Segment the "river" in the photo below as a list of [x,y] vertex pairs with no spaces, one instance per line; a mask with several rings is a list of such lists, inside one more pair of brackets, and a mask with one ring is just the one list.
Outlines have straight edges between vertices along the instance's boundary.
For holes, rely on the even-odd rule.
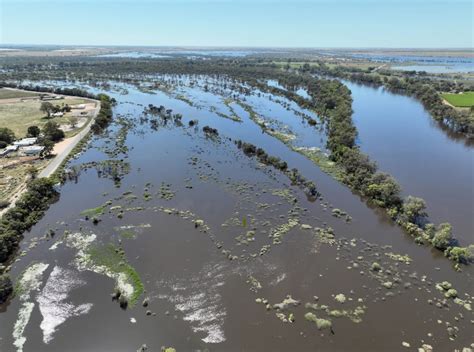
[[445,131],[431,117],[419,102],[412,98],[388,92],[382,88],[375,88],[344,81],[352,92],[354,113],[353,119],[359,133],[358,140],[361,150],[369,155],[378,164],[380,169],[393,175],[399,182],[405,195],[418,196],[426,200],[431,221],[436,223],[449,222],[453,225],[455,236],[468,245],[474,241],[474,146],[466,143]]
[[[324,173],[309,160],[269,134],[264,133],[237,101],[243,101],[277,131],[291,137],[294,145],[324,149],[325,137],[321,124],[309,127],[304,116],[318,117],[288,101],[254,90],[246,96],[229,88],[232,82],[204,77],[180,78],[183,83],[164,91],[114,82],[108,94],[116,98],[115,121],[103,135],[93,137],[86,150],[68,164],[78,172],[61,187],[61,197],[47,212],[44,218],[27,233],[21,247],[23,253],[13,265],[12,277],[23,275],[21,293],[5,307],[0,317],[0,351],[89,351],[133,351],[145,344],[153,351],[171,345],[179,351],[203,350],[230,351],[346,350],[361,351],[400,351],[404,341],[416,349],[426,342],[439,350],[461,348],[472,343],[472,270],[469,266],[459,274],[442,254],[430,248],[417,245],[382,213],[368,207],[362,199]],[[253,143],[283,160],[317,185],[321,199],[310,199],[281,172],[244,155],[233,143],[238,139]],[[135,282],[128,287],[117,272],[127,275],[132,271],[138,273],[145,290],[134,305],[122,310],[110,295],[116,287],[125,287],[123,292],[141,292]],[[145,112],[149,104],[162,105],[183,117],[165,119]],[[454,286],[463,302],[446,299],[436,284],[446,280]],[[319,329],[312,316],[332,322],[332,329]],[[206,134],[201,129],[207,125],[218,129],[218,136]],[[102,214],[95,209],[88,220],[82,211],[103,206]],[[339,208],[350,216],[334,217],[332,208]],[[356,122],[359,128],[358,96],[355,92]],[[363,147],[367,142],[362,127],[359,138]],[[70,87],[72,82],[53,82]],[[93,87],[77,84],[97,93]],[[99,221],[95,225],[91,220],[95,215]],[[141,307],[145,296],[149,305]],[[377,262],[382,270],[372,269]],[[108,254],[96,257],[96,252]]]

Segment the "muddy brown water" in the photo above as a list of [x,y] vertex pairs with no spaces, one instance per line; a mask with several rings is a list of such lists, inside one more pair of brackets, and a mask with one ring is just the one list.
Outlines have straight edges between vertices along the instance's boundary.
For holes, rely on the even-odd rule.
[[352,92],[354,113],[353,118],[359,134],[359,144],[362,150],[378,163],[380,169],[392,174],[399,182],[405,195],[409,194],[421,197],[426,200],[431,221],[436,223],[449,222],[453,225],[455,235],[464,243],[469,244],[474,242],[474,145],[468,144],[445,131],[432,118],[419,102],[412,98],[387,92],[383,89],[360,85],[344,81]]
[[[427,342],[438,351],[452,350],[472,344],[472,312],[448,299],[448,307],[436,308],[435,303],[444,298],[434,284],[447,280],[457,289],[459,297],[468,300],[473,291],[472,267],[457,273],[440,252],[418,245],[383,215],[368,207],[363,200],[322,172],[311,162],[261,130],[243,109],[234,107],[242,123],[226,119],[209,110],[211,106],[228,113],[221,99],[196,87],[184,89],[200,99],[200,107],[192,106],[165,93],[145,94],[128,85],[128,95],[112,93],[119,102],[114,116],[123,116],[135,124],[127,132],[125,143],[130,151],[111,157],[131,164],[117,188],[112,180],[99,176],[95,169],[82,170],[76,182],[70,181],[61,187],[61,197],[48,211],[45,216],[25,237],[21,249],[26,251],[13,266],[12,275],[17,276],[32,262],[48,263],[39,289],[31,294],[34,309],[24,331],[24,351],[135,351],[144,343],[154,352],[162,346],[172,346],[179,351],[389,351],[412,350]],[[50,249],[66,230],[72,233],[95,234],[97,244],[122,243],[126,258],[139,274],[146,290],[134,307],[123,310],[110,297],[115,285],[113,279],[88,271],[80,271],[74,266],[75,250],[59,244],[55,250]],[[312,202],[279,171],[261,165],[241,153],[229,138],[251,142],[280,157],[316,183],[323,199]],[[45,344],[44,314],[38,309],[54,272],[64,272],[65,279],[56,283],[58,288],[68,287],[68,280],[76,282],[72,289],[52,294],[55,299],[47,308],[55,310],[65,302],[73,306],[91,304],[88,314],[70,316],[71,309],[62,310],[64,322],[56,326],[49,341]],[[247,101],[260,114],[283,121],[297,134],[307,127],[298,115],[290,119],[292,113],[263,97],[251,96]],[[332,318],[332,330],[318,330],[315,324],[305,320],[304,313],[313,312],[319,317],[328,318],[327,312],[304,307],[306,303],[328,305],[330,310],[352,311],[359,306],[365,307],[359,324],[346,317]],[[88,149],[70,165],[109,159],[102,147],[114,147],[121,126],[113,124],[106,135],[93,138]],[[15,297],[0,315],[0,351],[15,351],[13,332],[21,302]],[[149,121],[140,122],[143,107],[151,103],[165,106],[183,115],[181,127],[170,121],[152,131]],[[80,215],[81,211],[101,205],[112,199],[112,206],[144,207],[140,210],[125,211],[121,220],[112,212],[105,212],[97,226]],[[291,218],[312,226],[310,230],[296,226],[282,236],[282,243],[275,245],[269,235],[275,227],[286,223]],[[302,303],[279,312],[255,301],[258,297],[275,304],[283,301],[288,294]],[[327,243],[316,235],[314,228],[327,226],[334,228],[335,242]],[[319,146],[324,137],[314,128],[314,145],[306,133],[297,135],[302,146]],[[347,212],[353,219],[349,222],[331,216],[331,207],[323,205],[324,201]],[[32,239],[40,237],[51,227],[57,232],[53,239],[39,240],[37,246],[29,249]],[[235,238],[255,228],[255,241],[243,245]],[[206,137],[201,130],[206,124],[219,129],[219,138]],[[196,214],[187,218],[164,212],[165,208],[175,208]],[[407,264],[389,258],[386,253],[406,254],[413,260]],[[162,182],[175,194],[168,200],[159,197]],[[133,226],[134,238],[120,236],[120,226]],[[205,232],[192,224],[195,218],[204,220],[211,230]],[[280,321],[275,313],[294,314],[294,323]],[[456,338],[449,340],[446,321],[458,329]],[[370,267],[375,260],[382,265],[382,273],[371,272]],[[128,201],[122,194],[129,190],[138,198]],[[338,303],[333,296],[343,293],[347,302]],[[200,121],[197,127],[188,127],[190,118]],[[390,290],[381,285],[386,280],[395,283]],[[238,259],[230,260],[221,251],[227,250]],[[141,307],[143,297],[149,297],[149,307]],[[268,245],[268,252],[259,256],[261,248]],[[153,195],[147,202],[142,196],[145,192]],[[411,350],[402,346],[403,341],[410,343]],[[147,317],[146,309],[156,314]]]

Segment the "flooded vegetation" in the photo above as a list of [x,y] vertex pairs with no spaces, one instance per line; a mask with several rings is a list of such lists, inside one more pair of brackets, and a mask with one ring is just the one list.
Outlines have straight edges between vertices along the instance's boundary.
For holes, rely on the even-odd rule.
[[[174,59],[158,64],[131,53],[136,62],[113,57],[110,65],[101,64],[97,57],[84,62],[67,61],[48,71],[41,66],[27,79],[20,68],[6,65],[2,78],[5,85],[20,85],[45,89],[79,89],[95,95],[106,94],[113,102],[96,122],[95,132],[65,166],[58,179],[63,181],[47,193],[49,209],[40,205],[35,211],[42,213],[15,233],[15,255],[2,257],[2,270],[12,278],[13,284],[0,277],[0,289],[13,292],[0,309],[0,351],[124,350],[297,351],[318,350],[398,351],[403,350],[435,351],[458,350],[472,346],[474,285],[472,259],[472,147],[450,136],[429,119],[429,113],[415,99],[334,79],[327,80],[271,67],[249,68],[220,61]],[[427,143],[415,144],[420,128]],[[455,156],[452,167],[441,162]],[[389,107],[390,114],[382,114],[380,106]],[[417,127],[405,126],[410,118]]]

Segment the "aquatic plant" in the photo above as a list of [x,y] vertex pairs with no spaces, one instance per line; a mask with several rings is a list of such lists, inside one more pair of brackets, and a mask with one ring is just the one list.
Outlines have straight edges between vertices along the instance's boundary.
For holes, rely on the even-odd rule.
[[326,319],[318,318],[315,314],[311,312],[307,312],[304,316],[307,321],[314,322],[319,330],[328,329],[332,327],[332,323],[330,320]]

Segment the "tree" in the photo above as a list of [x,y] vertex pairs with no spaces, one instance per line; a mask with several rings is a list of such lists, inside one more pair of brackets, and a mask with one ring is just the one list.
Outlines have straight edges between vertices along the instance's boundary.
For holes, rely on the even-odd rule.
[[416,224],[423,218],[427,216],[425,211],[426,207],[426,204],[424,200],[418,197],[408,196],[403,205],[403,214],[407,221]]
[[448,254],[449,258],[459,263],[467,264],[474,261],[474,245],[470,245],[467,247],[454,247],[450,250]]
[[50,117],[52,112],[54,111],[54,107],[52,103],[48,102],[42,102],[40,107],[40,111],[44,113],[46,113],[48,118]]
[[438,227],[431,241],[433,246],[439,249],[444,250],[448,247],[449,247],[453,239],[452,232],[452,226],[448,223],[443,223],[438,226]]
[[64,133],[60,128],[59,130],[59,126],[56,122],[52,121],[48,121],[43,127],[43,133],[45,137],[45,139],[48,139],[54,142],[56,142],[64,138]]
[[54,146],[54,142],[48,139],[44,139],[41,143],[44,147],[43,151],[41,153],[42,156],[45,157],[50,156],[52,151],[53,151]]
[[7,128],[0,128],[0,141],[2,141],[8,144],[11,144],[16,138],[14,133],[11,129]]
[[33,165],[31,165],[26,169],[28,170],[26,170],[29,175],[32,178],[30,179],[35,179],[38,173],[38,169]]
[[69,123],[71,128],[73,129],[76,128],[78,122],[78,118],[74,116],[71,116],[69,119]]
[[370,196],[375,202],[378,205],[386,208],[397,207],[401,204],[400,193],[400,188],[396,181],[389,174],[378,172],[373,175],[370,182],[365,191],[366,195]]
[[0,304],[4,303],[8,298],[13,291],[13,287],[10,278],[7,274],[2,274],[4,275],[0,275]]
[[29,126],[27,130],[27,137],[38,137],[40,133],[40,128],[38,126],[32,125],[34,126]]

